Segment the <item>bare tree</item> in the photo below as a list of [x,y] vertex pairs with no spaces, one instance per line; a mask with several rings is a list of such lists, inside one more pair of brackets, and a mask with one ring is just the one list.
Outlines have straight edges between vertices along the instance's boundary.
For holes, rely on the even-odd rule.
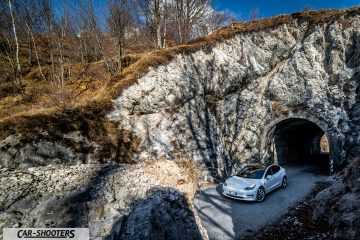
[[302,12],[311,11],[313,9],[311,5],[307,4],[305,5],[304,6],[302,10],[301,9]]
[[167,33],[167,21],[169,14],[169,4],[170,0],[137,0],[137,3],[140,8],[142,15],[145,20],[145,25],[153,35],[155,39],[155,47],[161,48],[166,46],[166,41],[165,41]]
[[146,25],[150,28],[153,33],[157,48],[158,47],[166,47],[166,42],[170,39],[182,43],[192,38],[192,32],[197,24],[207,17],[212,11],[211,4],[211,0],[146,0],[142,1],[138,0],[138,4],[146,21]]
[[211,3],[210,0],[175,0],[175,11],[177,27],[178,28],[179,40],[181,43],[186,41],[190,39],[190,34],[194,25],[204,17],[209,11],[209,7]]
[[31,0],[22,0],[22,9],[24,25],[25,25],[28,39],[29,51],[29,60],[30,66],[32,66],[33,56],[33,51],[35,54],[35,58],[42,80],[46,81],[46,80],[40,61],[39,57],[39,53],[37,47],[36,41],[34,37],[34,33],[36,30],[34,29],[34,25],[41,25],[41,20],[40,22],[42,11],[42,6],[41,1]]
[[24,91],[21,79],[21,68],[19,58],[19,44],[18,40],[16,27],[14,13],[13,14],[12,0],[8,0],[9,11],[10,13],[12,25],[13,34],[14,38],[15,46],[16,46],[15,53],[14,75],[15,81],[17,82],[19,89],[20,87],[21,92],[25,92]]
[[80,9],[79,15],[81,20],[82,26],[80,26],[80,31],[79,36],[82,41],[82,45],[87,62],[95,60],[103,59],[105,62],[107,70],[109,74],[114,74],[115,70],[114,69],[113,63],[110,58],[105,48],[104,34],[102,30],[99,25],[99,20],[97,14],[95,12],[93,4],[89,4],[87,0],[76,0]]
[[211,11],[211,12],[207,14],[204,18],[200,20],[195,24],[193,28],[192,35],[194,37],[199,37],[207,35],[213,31],[228,24],[229,24],[234,21],[234,16],[233,18],[230,14],[223,12],[219,12],[212,10]]
[[15,54],[13,53],[15,48],[13,43],[11,18],[9,12],[8,2],[4,1],[0,3],[0,44],[1,42],[0,49],[1,57],[7,60],[3,62],[2,66],[0,69],[0,84],[3,84],[5,86],[10,86],[14,87],[13,90],[20,90],[14,78],[16,70],[14,58]]
[[115,70],[118,72],[122,71],[123,67],[122,63],[122,59],[126,45],[125,36],[126,38],[126,32],[131,25],[133,24],[134,18],[132,13],[133,9],[129,0],[108,0],[108,10],[109,12],[107,20],[108,25],[112,35],[116,39],[118,50],[117,59],[118,65]]
[[260,18],[260,12],[259,8],[254,8],[250,10],[249,15],[249,19],[252,20]]
[[51,70],[51,82],[61,88],[63,88],[65,84],[65,68],[64,43],[64,38],[63,34],[64,30],[64,27],[61,20],[61,15],[56,17],[52,0],[41,0],[43,9],[43,19],[46,29],[47,43],[47,47],[50,54]]

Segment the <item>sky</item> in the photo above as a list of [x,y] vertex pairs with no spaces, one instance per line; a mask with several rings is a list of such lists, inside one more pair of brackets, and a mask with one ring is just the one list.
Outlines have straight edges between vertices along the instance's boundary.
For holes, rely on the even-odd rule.
[[[213,0],[213,6],[216,10],[226,12],[235,17],[237,21],[244,21],[249,20],[249,14],[251,10],[258,9],[260,15],[256,18],[264,18],[278,15],[291,13],[303,10],[305,6],[309,7],[313,10],[321,9],[338,8],[345,8],[357,6],[360,6],[360,0]],[[104,8],[107,0],[84,0],[86,1],[94,3],[94,8],[96,13],[100,18],[100,27],[104,28],[106,24],[105,19],[106,10]],[[53,0],[55,4],[59,6],[65,0]]]
[[264,18],[282,14],[292,13],[304,9],[304,6],[310,6],[313,10],[329,8],[345,8],[357,6],[360,6],[360,0],[214,0],[215,9],[222,11],[228,12],[239,20],[248,20],[250,10],[258,8],[260,14],[260,18]]

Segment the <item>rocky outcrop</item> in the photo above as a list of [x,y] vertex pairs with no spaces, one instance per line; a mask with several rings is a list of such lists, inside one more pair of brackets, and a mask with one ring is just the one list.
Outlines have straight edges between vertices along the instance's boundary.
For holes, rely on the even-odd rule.
[[1,125],[0,138],[0,168],[25,169],[29,167],[44,166],[51,164],[57,164],[74,165],[84,163],[94,164],[95,163],[134,163],[132,158],[133,152],[137,152],[138,138],[128,131],[124,130],[119,130],[113,122],[109,121],[105,114],[106,110],[98,106],[91,106],[82,111],[72,109],[50,114],[37,116],[15,118],[11,121]]
[[161,157],[175,159],[180,156],[199,161],[211,169],[213,176],[225,175],[230,173],[236,164],[251,161],[263,161],[265,148],[270,142],[265,141],[269,129],[274,122],[295,117],[310,120],[320,126],[328,136],[330,144],[330,158],[336,168],[347,161],[350,154],[355,155],[359,153],[359,137],[358,120],[359,92],[360,15],[356,13],[341,16],[325,22],[314,23],[294,18],[292,24],[284,24],[257,32],[245,32],[193,53],[179,54],[167,65],[153,68],[133,85],[124,91],[119,98],[113,101],[114,109],[107,117],[118,122],[119,128],[131,131],[141,139],[140,148],[143,150],[133,156],[137,160]]
[[358,226],[360,219],[360,212],[359,208],[360,204],[360,200],[359,196],[360,190],[360,161],[358,160],[344,170],[335,180],[335,183],[331,186],[318,193],[315,197],[315,208],[312,216],[315,221],[321,217],[325,217],[333,232],[333,238],[338,239],[338,238],[347,239],[355,239],[360,238],[360,230]]
[[196,221],[195,222],[194,213],[190,210],[194,210],[183,196],[181,196],[175,189],[154,189],[145,200],[138,200],[132,211],[122,224],[122,231],[117,236],[121,239],[184,239],[202,239],[207,236],[202,234]]
[[77,132],[72,132],[72,133],[63,135],[63,139],[53,142],[48,140],[42,139],[35,141],[24,142],[21,134],[8,136],[7,138],[0,142],[0,166],[7,168],[19,168],[23,169],[28,167],[39,166],[43,166],[51,164],[62,164],[66,163],[69,165],[74,165],[86,162],[91,163],[94,158],[95,160],[94,154],[85,154],[70,147],[64,144],[64,141],[74,140],[77,144],[81,144],[83,148],[96,148],[98,144],[88,141]]
[[195,213],[189,200],[194,193],[196,188],[195,184],[184,168],[180,167],[175,162],[162,161],[154,163],[146,163],[135,165],[82,164],[74,166],[61,167],[56,165],[51,165],[44,167],[29,168],[27,171],[2,169],[0,173],[0,228],[9,227],[89,227],[91,239],[118,239],[119,235],[123,239],[165,239],[171,236],[179,236],[183,239],[206,239],[206,232],[201,226],[199,217]]

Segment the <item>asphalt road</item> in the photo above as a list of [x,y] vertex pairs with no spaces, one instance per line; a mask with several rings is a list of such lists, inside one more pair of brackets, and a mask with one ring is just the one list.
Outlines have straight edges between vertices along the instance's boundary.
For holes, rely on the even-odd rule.
[[316,182],[327,177],[311,166],[297,165],[292,164],[284,166],[287,172],[288,180],[288,188],[276,190],[267,195],[265,200],[261,203],[253,202],[247,202],[226,198],[221,193],[222,185],[213,185],[203,189],[194,197],[194,204],[199,213],[203,225],[207,230],[210,240],[217,239],[221,240],[232,239],[242,236],[263,226],[274,221],[282,215],[286,213],[288,208],[293,206],[305,198],[311,191],[314,187]]

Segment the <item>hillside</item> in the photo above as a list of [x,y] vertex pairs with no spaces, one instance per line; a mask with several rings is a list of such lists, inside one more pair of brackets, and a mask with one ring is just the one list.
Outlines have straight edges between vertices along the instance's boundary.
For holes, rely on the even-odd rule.
[[[327,22],[339,21],[345,27],[350,27],[349,17],[355,16],[360,12],[359,8],[343,10],[328,10],[297,13],[290,15],[284,15],[272,18],[236,23],[218,30],[208,36],[177,46],[154,51],[133,57],[129,55],[128,65],[121,74],[111,77],[107,74],[103,67],[104,63],[82,64],[74,65],[73,74],[74,80],[66,85],[64,89],[54,91],[49,83],[35,81],[37,72],[36,68],[26,76],[28,86],[24,95],[18,94],[0,99],[0,120],[1,130],[0,137],[4,139],[11,134],[22,134],[33,139],[45,138],[38,131],[37,126],[42,126],[55,135],[47,138],[62,138],[61,135],[72,131],[81,131],[85,136],[101,145],[106,145],[105,156],[113,155],[117,145],[123,146],[114,142],[124,142],[123,136],[115,136],[119,133],[113,133],[114,124],[104,116],[112,109],[111,100],[120,95],[122,91],[135,83],[150,70],[169,63],[177,56],[202,51],[239,34],[250,34],[254,32],[271,31],[281,26],[295,27],[301,23],[316,24]],[[117,161],[128,161],[124,159],[115,159]],[[92,121],[95,117],[97,121]],[[56,123],[52,120],[56,118]],[[109,157],[114,160],[114,156]]]

